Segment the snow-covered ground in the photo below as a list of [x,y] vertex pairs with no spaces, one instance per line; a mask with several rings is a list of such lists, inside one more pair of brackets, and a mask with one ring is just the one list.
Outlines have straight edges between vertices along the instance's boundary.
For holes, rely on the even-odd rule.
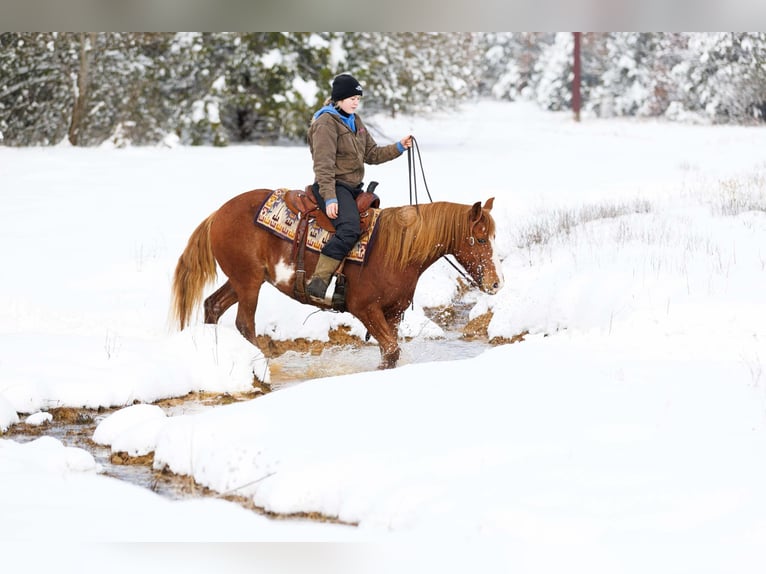
[[[299,570],[374,572],[406,571],[621,572],[763,572],[766,562],[766,131],[762,128],[692,126],[643,121],[586,119],[577,125],[568,114],[544,113],[528,105],[478,102],[459,111],[431,117],[373,118],[381,144],[411,133],[417,137],[432,199],[471,203],[493,197],[506,285],[498,295],[471,294],[472,318],[491,309],[490,337],[508,337],[529,330],[525,343],[496,347],[472,359],[432,362],[404,353],[400,369],[377,372],[377,356],[355,374],[324,376],[249,401],[171,417],[149,402],[198,390],[233,392],[249,390],[253,365],[268,377],[268,362],[235,331],[231,310],[216,328],[198,323],[180,334],[168,327],[170,281],[176,260],[195,226],[229,197],[255,187],[302,187],[312,179],[307,147],[0,149],[0,241],[4,271],[0,289],[0,429],[24,420],[45,425],[45,410],[55,407],[126,406],[100,423],[93,440],[133,454],[155,452],[155,465],[186,475],[220,493],[237,493],[276,513],[317,512],[357,526],[267,518],[219,499],[172,501],[101,475],[92,455],[47,436],[25,444],[0,438],[0,541],[20,541],[32,564],[77,564],[75,541],[350,541],[353,547],[286,557],[268,546],[260,555],[291,563]],[[329,329],[344,323],[361,336],[364,329],[349,315],[318,313],[265,287],[256,316],[257,331],[278,338],[326,338]],[[455,271],[440,261],[422,279],[402,334],[434,337],[441,333],[421,308],[448,302],[456,293]],[[367,171],[386,207],[410,201],[406,157]],[[212,555],[186,552],[187,570],[204,572],[227,565]],[[110,564],[123,550],[100,546],[97,554]],[[44,548],[63,544],[63,563]],[[144,565],[114,561],[129,572]],[[420,180],[418,198],[428,201]],[[244,549],[241,563],[253,566]]]

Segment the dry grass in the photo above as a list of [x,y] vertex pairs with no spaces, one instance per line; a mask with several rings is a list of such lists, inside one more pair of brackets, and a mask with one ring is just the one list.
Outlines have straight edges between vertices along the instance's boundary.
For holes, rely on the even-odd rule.
[[318,355],[322,353],[326,348],[336,346],[345,346],[358,347],[366,344],[360,337],[350,334],[350,327],[342,325],[328,332],[329,341],[324,341],[301,338],[286,340],[278,340],[266,335],[261,335],[257,336],[258,347],[267,358],[275,358],[289,351]]
[[132,456],[125,452],[113,452],[110,457],[110,463],[117,465],[139,465],[152,466],[154,459],[154,453],[152,452],[144,455]]
[[729,179],[718,182],[718,191],[717,196],[711,203],[714,213],[727,216],[734,216],[745,212],[754,211],[766,212],[766,173],[755,173],[743,179]]
[[651,211],[651,204],[647,200],[637,199],[629,202],[614,202],[597,204],[583,207],[577,210],[557,210],[541,215],[537,219],[526,224],[518,231],[516,243],[519,248],[528,249],[535,245],[543,245],[548,243],[553,237],[570,234],[575,227],[589,222],[606,219],[611,219],[635,213],[647,213]]

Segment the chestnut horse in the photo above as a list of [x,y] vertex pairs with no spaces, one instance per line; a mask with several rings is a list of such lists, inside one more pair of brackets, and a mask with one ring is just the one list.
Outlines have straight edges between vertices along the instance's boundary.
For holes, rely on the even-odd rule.
[[[380,368],[394,368],[399,358],[398,327],[406,309],[411,304],[420,274],[446,253],[453,255],[483,292],[494,294],[502,287],[503,280],[499,262],[494,252],[495,223],[490,214],[494,198],[490,198],[483,207],[479,201],[472,205],[443,202],[382,209],[377,224],[376,237],[364,264],[346,262],[346,310],[360,320],[379,345],[381,354]],[[296,265],[292,257],[292,243],[253,223],[271,189],[256,189],[234,197],[203,221],[192,234],[176,266],[173,282],[173,313],[181,329],[189,324],[192,313],[201,301],[204,287],[215,279],[218,265],[228,280],[204,301],[205,323],[215,324],[226,310],[237,302],[236,327],[247,340],[256,346],[255,313],[261,286],[266,280],[287,296],[295,298]],[[305,267],[309,278],[318,258],[317,253],[306,249]]]

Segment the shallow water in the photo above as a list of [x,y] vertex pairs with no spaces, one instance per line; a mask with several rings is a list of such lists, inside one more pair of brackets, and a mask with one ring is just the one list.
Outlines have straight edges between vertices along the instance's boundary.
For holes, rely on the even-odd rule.
[[[152,490],[168,498],[175,499],[204,496],[204,492],[188,478],[162,474],[153,470],[149,464],[114,464],[111,459],[111,449],[93,443],[91,439],[98,424],[118,408],[100,411],[85,411],[79,412],[75,422],[54,422],[44,427],[31,429],[25,425],[13,426],[6,436],[20,442],[30,441],[42,435],[55,437],[67,446],[83,448],[92,454],[106,475]],[[376,370],[380,359],[380,352],[377,344],[366,344],[361,346],[330,347],[317,354],[289,351],[269,361],[272,393],[310,379],[350,374]],[[421,363],[474,358],[490,347],[487,341],[462,339],[458,333],[447,333],[444,339],[422,339],[400,342],[401,352],[399,366]],[[208,396],[192,395],[159,404],[169,416],[197,413],[226,403],[257,398],[229,396],[213,398]]]
[[[377,344],[371,343],[358,347],[331,347],[316,355],[289,351],[269,362],[271,373],[271,387],[275,390],[296,384],[308,379],[336,376],[376,370],[380,362],[380,350]],[[401,353],[398,366],[413,364],[474,358],[491,346],[484,341],[462,339],[458,333],[447,333],[445,338],[437,339],[422,339],[400,342]]]

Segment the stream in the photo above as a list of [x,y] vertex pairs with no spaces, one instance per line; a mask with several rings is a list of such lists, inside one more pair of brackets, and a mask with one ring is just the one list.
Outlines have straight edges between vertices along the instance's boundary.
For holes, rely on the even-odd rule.
[[[78,447],[90,452],[102,469],[103,474],[153,491],[170,499],[177,499],[216,495],[193,483],[191,478],[153,470],[151,457],[124,461],[112,453],[110,448],[92,442],[93,433],[100,422],[121,407],[92,410],[84,409],[55,409],[52,423],[36,427],[20,423],[10,428],[4,437],[20,442],[28,442],[40,436],[52,436],[67,446]],[[355,346],[327,347],[319,354],[289,351],[269,360],[272,393],[310,379],[376,370],[380,356],[378,344],[369,343]],[[399,366],[419,363],[474,358],[491,346],[485,339],[465,340],[460,333],[448,331],[443,339],[400,341],[401,351]],[[198,413],[221,405],[244,400],[256,400],[261,394],[231,395],[192,393],[183,397],[156,402],[170,416]]]

